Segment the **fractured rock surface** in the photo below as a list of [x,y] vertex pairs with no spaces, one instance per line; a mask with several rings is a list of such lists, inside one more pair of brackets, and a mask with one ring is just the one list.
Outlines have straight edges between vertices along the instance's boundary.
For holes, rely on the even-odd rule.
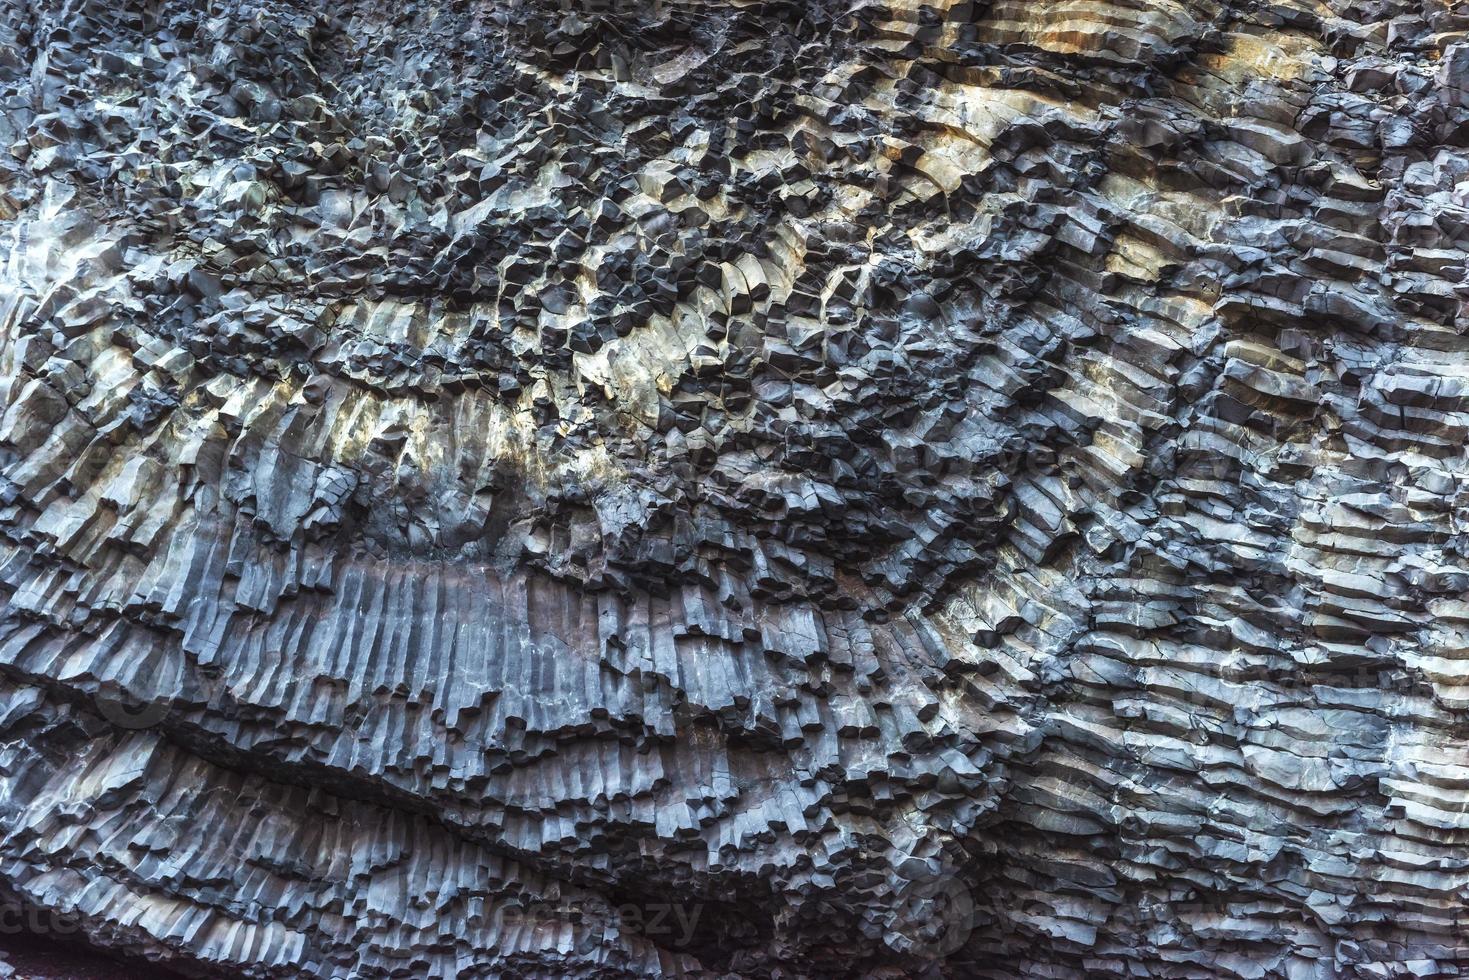
[[197,975],[240,977],[1441,977],[1469,968],[1469,306],[1469,10],[1451,0],[1062,0],[734,2],[0,0],[0,906],[70,920],[88,941]]

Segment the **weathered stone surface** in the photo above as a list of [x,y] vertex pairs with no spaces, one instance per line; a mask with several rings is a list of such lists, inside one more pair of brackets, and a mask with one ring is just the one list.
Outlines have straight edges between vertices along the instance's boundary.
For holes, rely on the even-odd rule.
[[631,4],[0,0],[0,899],[30,915],[66,916],[92,942],[192,973],[260,977],[672,976],[1439,977],[1469,968],[1469,510],[1469,10],[1449,0],[1133,0]]

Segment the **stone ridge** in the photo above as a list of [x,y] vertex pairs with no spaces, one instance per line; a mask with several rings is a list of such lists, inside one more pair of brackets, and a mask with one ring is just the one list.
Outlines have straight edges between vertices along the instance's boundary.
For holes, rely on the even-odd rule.
[[73,924],[89,942],[203,977],[1450,978],[1469,965],[1469,10],[1455,0],[735,1],[0,0],[0,911]]

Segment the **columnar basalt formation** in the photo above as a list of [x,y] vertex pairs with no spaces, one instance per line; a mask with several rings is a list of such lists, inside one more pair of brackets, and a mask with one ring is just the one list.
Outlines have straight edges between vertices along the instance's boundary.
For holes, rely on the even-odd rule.
[[31,915],[68,917],[90,942],[195,975],[234,977],[1448,977],[1469,966],[1469,70],[1469,9],[1454,0],[974,0],[970,2],[599,0],[0,0],[0,900]]

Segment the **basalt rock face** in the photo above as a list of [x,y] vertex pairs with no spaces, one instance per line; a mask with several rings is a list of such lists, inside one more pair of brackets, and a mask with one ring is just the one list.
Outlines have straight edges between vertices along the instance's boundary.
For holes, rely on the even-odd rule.
[[1437,977],[1469,968],[1469,306],[1469,12],[1452,0],[977,0],[973,3],[419,2],[0,0],[0,897],[8,914],[194,975],[245,977]]

